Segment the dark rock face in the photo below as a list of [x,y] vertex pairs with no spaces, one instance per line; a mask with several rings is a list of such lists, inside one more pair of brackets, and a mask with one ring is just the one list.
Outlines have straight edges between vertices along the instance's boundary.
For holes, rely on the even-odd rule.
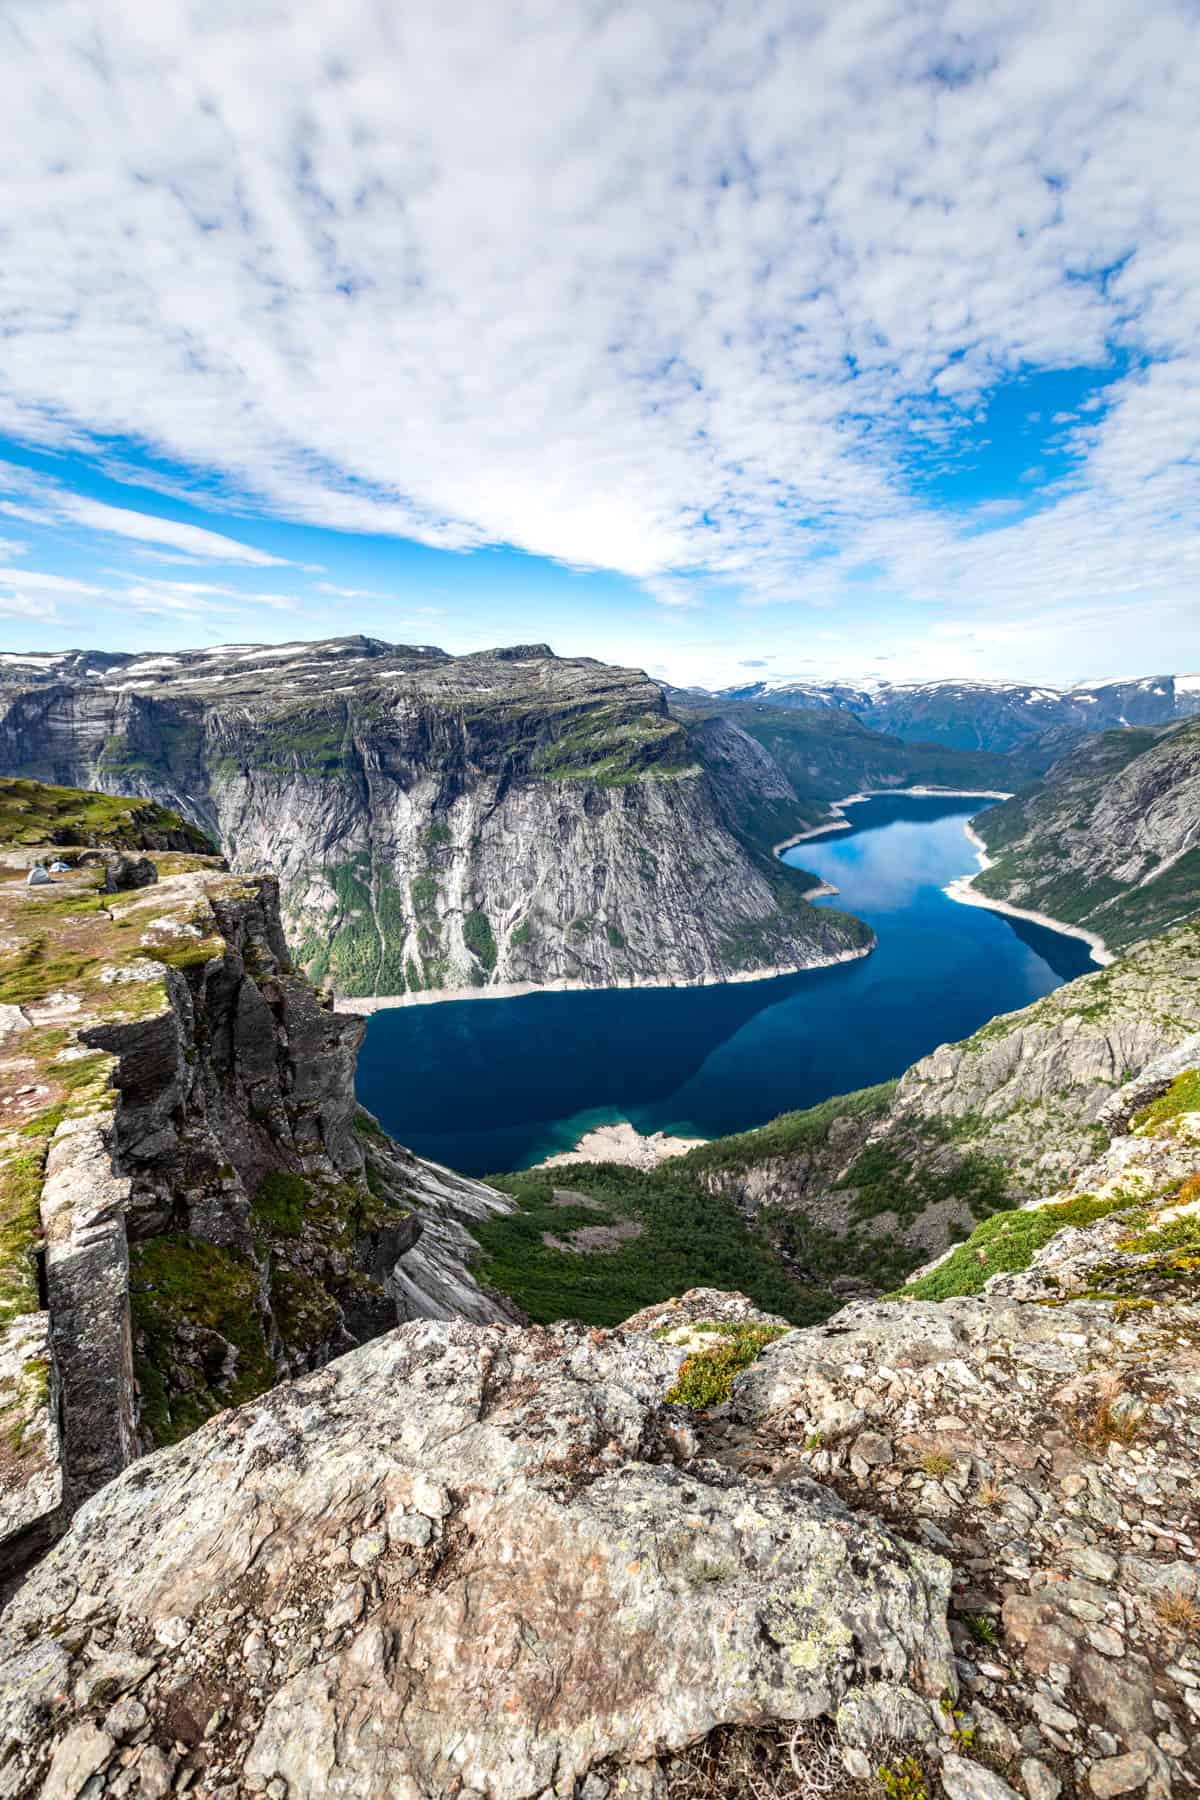
[[[68,658],[19,672],[7,664],[0,696],[0,768],[166,800],[213,834],[236,867],[277,870],[288,934],[304,967],[345,995],[370,996],[520,983],[598,985],[718,981],[738,973],[817,966],[870,947],[870,932],[842,914],[807,907],[793,878],[747,848],[684,726],[669,716],[661,690],[640,672],[553,657],[542,644],[459,658],[365,640],[122,659],[82,671]],[[781,838],[809,823],[792,795],[772,799]]]
[[148,856],[136,856],[115,852],[104,857],[105,869],[103,891],[111,894],[135,889],[151,885],[158,880],[157,867]]
[[[31,932],[35,953],[17,954],[24,1000],[2,1009],[0,1043],[22,1095],[2,1135],[6,1235],[0,1273],[0,1390],[16,1420],[8,1455],[0,1455],[0,1575],[36,1555],[83,1501],[151,1446],[183,1437],[210,1416],[409,1320],[457,1308],[484,1323],[520,1316],[508,1303],[482,1292],[468,1270],[474,1246],[462,1222],[511,1207],[505,1196],[427,1166],[390,1141],[354,1101],[354,1064],[364,1025],[325,1007],[286,956],[274,879],[231,877],[194,858],[190,870],[109,894],[85,868],[62,877],[48,903],[70,954],[48,964],[43,993],[36,987],[43,923],[22,881],[0,884],[2,923]],[[433,1234],[420,1262],[397,1278],[398,1265],[416,1252],[427,1222]]]

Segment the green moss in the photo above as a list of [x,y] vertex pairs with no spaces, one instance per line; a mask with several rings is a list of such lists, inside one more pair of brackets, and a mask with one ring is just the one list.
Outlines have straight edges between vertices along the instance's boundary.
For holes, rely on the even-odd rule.
[[280,1335],[289,1350],[311,1353],[327,1343],[337,1329],[340,1313],[338,1301],[319,1281],[302,1271],[278,1264],[272,1269],[270,1281],[270,1306]]
[[713,1347],[691,1355],[681,1364],[676,1381],[664,1397],[668,1401],[702,1411],[729,1399],[735,1375],[754,1362],[766,1346],[783,1335],[786,1328],[753,1324],[726,1326],[714,1324],[710,1328],[719,1334],[719,1340]]
[[481,910],[475,910],[465,916],[463,923],[463,936],[467,947],[477,959],[484,970],[490,973],[496,966],[498,952],[491,925],[486,913]]
[[1003,1212],[986,1219],[935,1271],[903,1288],[903,1298],[939,1301],[956,1296],[980,1293],[989,1277],[1000,1272],[1019,1272],[1028,1268],[1037,1252],[1065,1226],[1082,1227],[1130,1204],[1124,1197],[1104,1199],[1085,1194],[1060,1203],[1032,1209]]
[[36,1254],[41,1240],[40,1199],[48,1137],[46,1133],[35,1145],[8,1155],[0,1166],[0,1328],[18,1315],[39,1310],[39,1299]]
[[18,951],[0,960],[0,1002],[21,1005],[40,999],[50,992],[82,981],[96,966],[96,958],[66,950],[54,950],[45,935],[37,934],[29,939]]
[[1131,1122],[1131,1130],[1150,1136],[1172,1136],[1175,1123],[1185,1113],[1200,1113],[1200,1069],[1193,1069],[1180,1074],[1170,1085],[1167,1091],[1141,1110]]
[[273,1231],[288,1236],[297,1235],[303,1227],[313,1191],[312,1184],[304,1177],[297,1174],[277,1171],[265,1175],[251,1202],[251,1212],[256,1220]]
[[145,947],[145,956],[181,972],[203,967],[215,958],[223,956],[227,947],[224,938],[214,935],[198,940],[188,938],[174,944]]
[[[130,1294],[137,1345],[135,1369],[142,1392],[142,1419],[157,1445],[175,1442],[221,1409],[253,1398],[273,1383],[276,1374],[267,1350],[259,1299],[259,1271],[239,1253],[194,1239],[157,1237],[130,1247]],[[196,1331],[221,1339],[229,1349],[223,1353],[201,1339],[197,1356]]]
[[610,947],[620,950],[626,948],[626,940],[620,929],[610,923],[607,927],[607,937]]
[[532,941],[533,933],[532,920],[527,916],[513,931],[510,938],[510,944],[515,947],[524,947]]

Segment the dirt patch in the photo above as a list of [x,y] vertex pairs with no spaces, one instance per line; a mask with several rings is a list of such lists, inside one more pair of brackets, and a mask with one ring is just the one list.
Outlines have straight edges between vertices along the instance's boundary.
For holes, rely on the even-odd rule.
[[546,1247],[573,1254],[612,1253],[618,1250],[623,1243],[635,1240],[642,1235],[644,1228],[640,1221],[622,1220],[613,1224],[581,1227],[562,1238],[548,1232],[542,1234],[542,1242]]

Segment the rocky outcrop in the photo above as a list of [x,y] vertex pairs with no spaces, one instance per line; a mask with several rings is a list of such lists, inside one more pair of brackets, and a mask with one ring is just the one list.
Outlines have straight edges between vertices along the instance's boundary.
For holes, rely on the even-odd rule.
[[506,1197],[412,1158],[355,1105],[353,1078],[362,1022],[330,1012],[287,959],[273,879],[232,877],[202,858],[154,857],[154,885],[109,894],[102,859],[29,890],[21,877],[35,850],[0,852],[3,1129],[0,1133],[0,1384],[12,1425],[0,1463],[0,1562],[11,1567],[37,1551],[82,1501],[154,1443],[174,1440],[217,1411],[414,1317],[462,1315],[485,1321],[518,1317],[509,1303],[480,1289],[466,1267],[474,1247],[461,1222],[509,1209]]
[[149,796],[179,808],[217,839],[235,868],[269,867],[279,875],[286,931],[305,970],[343,995],[401,995],[527,984],[616,985],[713,982],[748,973],[809,968],[867,950],[873,938],[860,922],[804,903],[802,879],[769,859],[770,844],[810,822],[768,769],[747,769],[744,812],[761,807],[761,848],[751,848],[727,801],[728,763],[710,773],[684,725],[669,717],[661,690],[639,672],[555,657],[539,644],[460,658],[358,638],[320,644],[132,657],[42,659],[28,670],[6,664],[0,698],[0,765],[18,774]]
[[986,850],[985,868],[969,883],[974,893],[1083,928],[1118,949],[1200,912],[1200,720],[1160,730],[1129,729],[1086,740],[1058,762],[1033,788],[975,818],[971,826]]
[[[1184,1233],[1195,1207],[1120,1206],[1089,1229],[1059,1231],[1038,1254],[1030,1298],[999,1276],[977,1297],[852,1305],[817,1329],[789,1330],[734,1295],[698,1291],[648,1309],[613,1331],[414,1322],[209,1424],[109,1483],[17,1591],[0,1623],[0,1791],[15,1797],[192,1793],[498,1800],[667,1800],[676,1793],[789,1795],[806,1774],[838,1797],[893,1791],[969,1800],[1063,1800],[1129,1792],[1163,1800],[1200,1780],[1200,1667],[1194,1475],[1200,1452],[1200,1316]],[[725,1402],[696,1409],[679,1402],[688,1371],[727,1357],[753,1336]],[[1182,1284],[1163,1293],[1164,1239]]]
[[206,1794],[264,1790],[306,1797],[485,1795],[494,1800],[618,1792],[653,1792],[657,1760],[722,1726],[845,1718],[850,1737],[880,1703],[936,1736],[939,1697],[956,1685],[945,1620],[949,1572],[936,1554],[900,1541],[805,1478],[771,1485],[694,1458],[695,1432],[685,1412],[661,1400],[684,1353],[648,1335],[416,1323],[209,1426],[106,1487],[21,1589],[4,1619],[0,1780],[9,1794],[30,1792],[48,1768],[47,1793],[73,1792],[60,1777],[96,1780],[95,1792],[134,1793],[146,1758]]

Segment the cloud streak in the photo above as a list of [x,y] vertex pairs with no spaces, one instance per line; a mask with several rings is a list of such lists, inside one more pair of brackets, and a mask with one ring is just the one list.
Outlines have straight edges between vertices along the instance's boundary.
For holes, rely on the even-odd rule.
[[[865,568],[898,596],[951,608],[965,621],[1052,604],[1085,630],[1097,604],[1194,604],[1200,427],[1200,193],[1194,180],[1200,100],[1194,9],[1184,0],[1016,0],[871,0],[821,9],[784,0],[669,0],[651,9],[582,0],[381,9],[365,0],[227,9],[50,7],[18,0],[0,26],[8,229],[6,330],[0,340],[0,430],[49,446],[131,439],[203,475],[196,493],[348,530],[396,533],[449,549],[496,543],[637,578],[664,607],[688,611],[717,589],[757,600],[849,605]],[[1027,371],[1125,365],[1105,411],[1080,407],[1076,471],[1028,516],[960,513],[921,497],[909,472],[989,391]],[[63,522],[258,567],[277,560],[223,536],[56,492],[35,501]]]

